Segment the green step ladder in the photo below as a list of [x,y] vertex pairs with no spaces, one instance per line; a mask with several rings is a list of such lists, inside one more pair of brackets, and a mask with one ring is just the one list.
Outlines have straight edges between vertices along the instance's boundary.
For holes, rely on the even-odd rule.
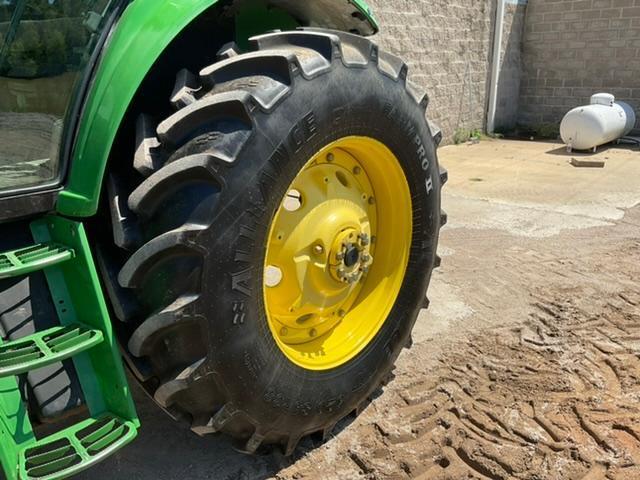
[[[113,334],[108,312],[82,224],[59,217],[49,216],[32,222],[31,229],[35,244],[13,251],[0,253],[0,279],[22,276],[38,271],[44,272],[57,312],[60,325],[16,340],[0,343],[0,463],[8,480],[52,480],[66,478],[90,467],[125,446],[135,438],[140,425],[126,379],[119,352]],[[16,376],[67,359],[73,359],[90,417],[44,438],[36,438]]]

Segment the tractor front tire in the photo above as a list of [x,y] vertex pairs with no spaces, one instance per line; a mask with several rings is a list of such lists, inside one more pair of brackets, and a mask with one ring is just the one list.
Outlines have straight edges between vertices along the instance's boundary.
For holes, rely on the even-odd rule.
[[196,433],[226,432],[235,438],[246,452],[254,452],[263,444],[281,444],[289,455],[303,436],[317,432],[329,433],[338,421],[358,408],[387,377],[402,348],[407,345],[419,310],[426,306],[425,294],[436,259],[438,233],[445,219],[440,210],[440,191],[447,175],[439,170],[436,155],[437,137],[424,117],[428,98],[417,94],[407,78],[407,65],[362,37],[335,31],[301,30],[263,35],[250,41],[255,50],[241,55],[227,48],[218,62],[196,75],[181,70],[171,101],[178,111],[155,127],[148,117],[140,117],[134,165],[142,179],[126,202],[137,228],[116,228],[116,243],[133,251],[119,273],[119,284],[133,293],[142,311],[126,346],[130,354],[147,360],[156,382],[147,382],[156,401],[175,416],[188,420]]

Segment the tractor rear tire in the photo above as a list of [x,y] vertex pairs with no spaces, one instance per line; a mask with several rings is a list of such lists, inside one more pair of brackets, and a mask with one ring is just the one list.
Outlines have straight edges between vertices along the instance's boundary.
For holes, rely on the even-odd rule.
[[[158,403],[178,418],[186,419],[197,434],[224,432],[234,437],[244,451],[254,453],[261,445],[278,444],[290,455],[302,437],[319,431],[327,435],[338,421],[358,408],[388,376],[401,349],[410,343],[410,334],[420,309],[426,307],[426,292],[431,273],[439,260],[436,255],[439,231],[446,218],[440,209],[440,191],[447,173],[439,170],[436,154],[440,134],[426,122],[427,97],[419,95],[407,78],[407,65],[364,38],[336,31],[303,30],[262,35],[251,40],[253,52],[240,54],[226,48],[219,61],[196,75],[181,70],[171,101],[178,111],[157,125],[143,115],[139,120],[134,165],[142,179],[121,209],[115,217],[128,220],[128,225],[114,225],[117,245],[133,251],[119,273],[119,286],[130,290],[142,308],[126,347],[130,354],[147,360],[157,381],[150,392]],[[407,261],[397,296],[372,339],[331,368],[293,361],[279,346],[269,325],[264,293],[265,257],[272,223],[294,179],[314,155],[343,138],[367,138],[385,147],[397,160],[408,189],[411,229],[397,234],[407,236]]]

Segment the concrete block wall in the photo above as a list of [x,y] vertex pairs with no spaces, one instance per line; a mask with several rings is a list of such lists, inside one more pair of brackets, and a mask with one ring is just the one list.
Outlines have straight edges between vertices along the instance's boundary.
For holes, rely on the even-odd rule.
[[[492,53],[496,0],[370,0],[369,2],[381,24],[381,33],[375,37],[380,46],[404,58],[410,66],[409,78],[427,91],[431,100],[428,112],[428,117],[442,128],[445,142],[451,142],[457,131],[468,131],[485,128]],[[520,86],[520,55],[525,6],[523,0],[511,0],[506,8],[501,77],[497,116],[497,125],[515,124]]]
[[569,109],[587,103],[591,94],[603,91],[608,92],[640,109],[640,0],[530,0],[526,14],[522,61],[523,66],[518,121],[522,124],[535,126],[547,123],[558,124]]
[[369,2],[381,24],[381,33],[375,38],[380,47],[404,58],[410,66],[409,78],[427,91],[430,97],[428,117],[442,128],[445,141],[450,142],[457,129],[471,130],[485,127],[487,92],[495,0],[370,0]]

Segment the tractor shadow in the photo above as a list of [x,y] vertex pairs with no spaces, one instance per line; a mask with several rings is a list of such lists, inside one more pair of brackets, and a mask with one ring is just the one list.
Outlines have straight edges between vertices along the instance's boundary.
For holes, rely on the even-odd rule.
[[[136,440],[130,445],[90,470],[75,477],[84,480],[111,480],[115,478],[133,478],[137,480],[189,480],[220,479],[261,480],[274,477],[277,473],[293,464],[308,453],[324,444],[320,435],[311,435],[302,440],[292,457],[285,457],[279,448],[269,447],[253,456],[238,452],[230,438],[224,435],[214,435],[199,437],[183,425],[176,422],[163,412],[142,390],[133,379],[129,380],[142,427]],[[352,413],[337,424],[329,438],[337,435],[354,421],[355,417]],[[383,392],[381,387],[371,396],[375,398]]]

